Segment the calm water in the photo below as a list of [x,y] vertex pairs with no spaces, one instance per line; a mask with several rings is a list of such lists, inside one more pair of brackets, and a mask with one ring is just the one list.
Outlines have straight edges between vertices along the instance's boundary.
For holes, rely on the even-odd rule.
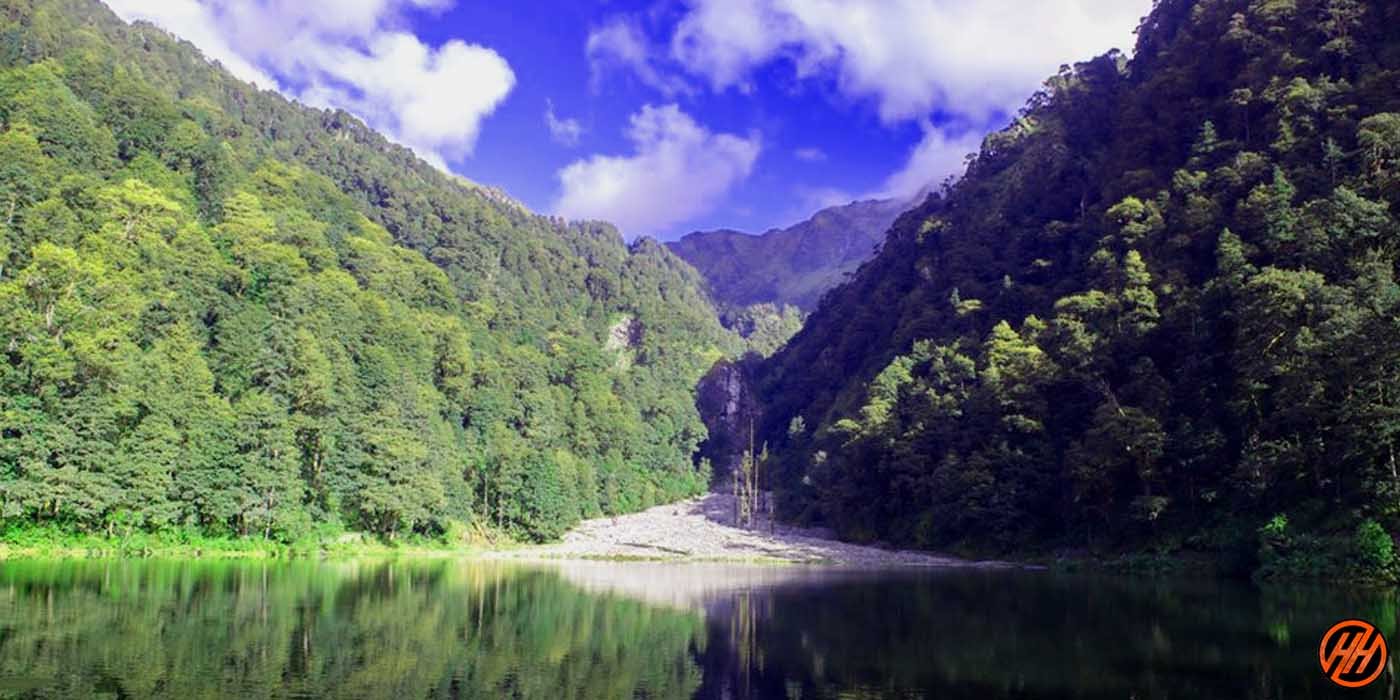
[[1342,589],[1263,591],[1241,584],[1071,578],[1024,572],[841,574],[803,569],[598,563],[544,566],[434,561],[405,563],[68,562],[0,562],[0,698],[212,698],[216,697],[467,698],[1241,698],[1394,697],[1393,674],[1363,692],[1332,690],[1316,668],[1316,643],[1325,629],[1342,616],[1369,617],[1395,638],[1395,595],[1349,594]]

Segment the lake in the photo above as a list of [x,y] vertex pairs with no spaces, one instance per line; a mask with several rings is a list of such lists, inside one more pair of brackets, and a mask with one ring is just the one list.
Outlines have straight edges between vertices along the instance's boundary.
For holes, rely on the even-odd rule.
[[314,562],[0,561],[0,698],[543,698],[1249,698],[1394,697],[1393,672],[1362,692],[1332,688],[1317,667],[1317,643],[1326,629],[1342,617],[1364,617],[1393,633],[1396,617],[1395,594],[1349,592],[1344,585],[1323,589],[1262,589],[1236,582],[1077,577],[1025,571],[924,571],[854,572],[820,568],[589,562],[528,564],[448,560]]

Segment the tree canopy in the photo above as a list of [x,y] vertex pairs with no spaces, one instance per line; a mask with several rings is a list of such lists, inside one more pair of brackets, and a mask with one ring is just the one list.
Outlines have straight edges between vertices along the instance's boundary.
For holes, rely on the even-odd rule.
[[1350,0],[1160,0],[1141,26],[1133,58],[1114,53],[1060,70],[1008,128],[987,138],[964,178],[899,219],[879,255],[825,300],[800,334],[760,370],[759,394],[767,399],[764,434],[780,462],[775,480],[788,516],[827,520],[848,536],[936,547],[1146,547],[1253,553],[1259,528],[1283,514],[1295,552],[1317,537],[1349,537],[1366,521],[1400,532],[1400,477],[1395,456],[1400,430],[1400,288],[1397,284],[1400,183],[1400,5]]
[[[694,407],[694,384],[716,358],[739,348],[718,323],[693,270],[652,240],[626,245],[611,225],[537,217],[498,192],[440,173],[345,113],[310,109],[237,81],[190,46],[147,24],[125,25],[96,0],[1,0],[0,19],[0,514],[8,525],[44,524],[105,533],[178,528],[291,540],[325,527],[362,529],[388,536],[476,524],[536,539],[554,537],[581,517],[634,510],[704,489],[707,477],[691,460],[706,431]],[[621,343],[610,343],[619,325],[629,329]]]

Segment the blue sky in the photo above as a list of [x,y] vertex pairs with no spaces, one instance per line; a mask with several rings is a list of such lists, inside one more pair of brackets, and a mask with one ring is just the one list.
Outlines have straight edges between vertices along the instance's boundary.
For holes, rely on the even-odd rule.
[[798,221],[823,206],[873,196],[908,197],[961,171],[961,161],[987,131],[1002,127],[1030,93],[1062,64],[1091,57],[1111,48],[1131,49],[1133,30],[1151,0],[598,0],[106,0],[123,18],[150,20],[189,40],[238,75],[314,106],[345,108],[442,168],[503,189],[538,212],[615,221],[629,239],[643,234],[669,240],[694,229],[735,228],[757,232]]

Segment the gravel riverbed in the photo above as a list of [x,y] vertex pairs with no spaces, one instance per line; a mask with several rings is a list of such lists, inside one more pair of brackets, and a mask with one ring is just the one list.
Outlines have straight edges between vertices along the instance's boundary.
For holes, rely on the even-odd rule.
[[632,514],[585,521],[564,536],[559,543],[502,552],[501,558],[608,559],[643,559],[685,561],[761,561],[822,564],[863,567],[966,567],[997,568],[1014,566],[1002,562],[974,561],[939,555],[840,542],[825,530],[797,528],[762,519],[753,529],[735,526],[735,497],[726,493],[711,493],[705,496]]

